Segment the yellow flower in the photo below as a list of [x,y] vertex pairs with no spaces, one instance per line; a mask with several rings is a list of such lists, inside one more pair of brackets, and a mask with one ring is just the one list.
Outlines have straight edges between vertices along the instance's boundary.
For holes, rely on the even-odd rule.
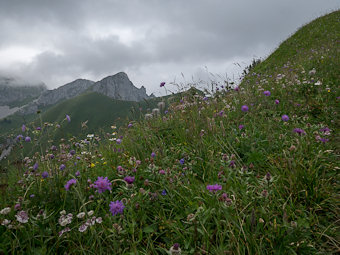
[[103,161],[103,165],[106,165],[107,164],[106,160],[104,163]]
[[92,162],[90,166],[91,168],[95,167],[95,164],[93,163]]

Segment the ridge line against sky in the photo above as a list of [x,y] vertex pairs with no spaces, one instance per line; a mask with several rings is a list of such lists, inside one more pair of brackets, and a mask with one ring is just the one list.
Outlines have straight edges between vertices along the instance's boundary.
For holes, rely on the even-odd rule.
[[[138,87],[145,86],[149,95],[153,91],[157,95],[162,94],[158,84],[162,81],[170,82],[175,80],[180,82],[210,78],[208,72],[219,75],[237,78],[244,68],[254,58],[265,58],[285,39],[303,25],[320,16],[340,8],[339,0],[287,0],[283,1],[263,0],[232,0],[175,0],[171,1],[151,0],[146,1],[138,0],[123,1],[111,0],[94,1],[90,0],[77,0],[73,1],[63,0],[33,0],[29,1],[15,0],[0,0],[0,75],[20,76],[29,81],[44,81],[51,90],[79,78],[95,80],[123,71],[127,73],[133,83]],[[181,73],[185,75],[185,80],[181,77]]]

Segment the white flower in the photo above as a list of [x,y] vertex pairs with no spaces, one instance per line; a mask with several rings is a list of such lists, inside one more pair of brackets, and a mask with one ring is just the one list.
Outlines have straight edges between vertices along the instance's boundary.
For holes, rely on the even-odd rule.
[[66,213],[65,209],[64,211],[63,209],[60,213],[60,215],[65,215]]
[[81,218],[79,219],[84,218],[85,214],[85,212],[80,212],[77,216],[77,218]]
[[94,211],[92,210],[88,212],[88,216],[92,216],[94,213]]
[[102,223],[102,217],[98,217],[96,220],[97,223]]
[[79,228],[79,232],[83,232],[86,231],[88,226],[85,224],[81,225]]
[[1,224],[1,225],[5,226],[9,224],[11,221],[7,219],[4,219]]
[[72,217],[74,216],[70,213],[67,215],[62,215],[59,219],[58,221],[61,226],[66,226],[66,225],[71,223],[72,221]]
[[309,75],[313,75],[317,72],[316,71],[314,67],[313,69],[309,71]]
[[15,215],[15,216],[18,222],[19,221],[21,223],[27,223],[29,219],[28,215],[25,211],[21,211],[16,214],[18,215]]
[[321,85],[322,85],[322,83],[319,79],[314,85],[318,86]]
[[5,207],[7,208],[2,209],[0,212],[1,215],[5,215],[9,213],[10,213],[11,209],[10,207]]
[[89,134],[88,133],[87,138],[93,138],[94,136],[94,134]]

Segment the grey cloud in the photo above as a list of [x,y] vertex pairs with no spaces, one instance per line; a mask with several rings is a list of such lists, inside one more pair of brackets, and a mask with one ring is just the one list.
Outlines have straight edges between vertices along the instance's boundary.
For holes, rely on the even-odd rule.
[[[13,71],[33,77],[38,77],[53,87],[80,77],[94,79],[121,71],[125,71],[136,79],[136,83],[145,85],[149,91],[156,90],[160,79],[172,79],[180,70],[199,74],[199,69],[208,64],[211,70],[233,69],[220,66],[235,60],[249,61],[254,55],[265,56],[300,26],[314,18],[340,6],[337,0],[287,0],[283,1],[263,0],[256,1],[250,0],[185,0],[162,1],[158,0],[104,0],[100,1],[90,0],[32,0],[28,1],[14,0],[0,0],[0,51],[12,45],[29,47],[42,51],[28,64],[21,64]],[[122,42],[118,36],[110,33],[110,28],[128,29],[141,36],[128,44]],[[103,37],[93,37],[91,33],[95,32],[96,28],[107,34]]]

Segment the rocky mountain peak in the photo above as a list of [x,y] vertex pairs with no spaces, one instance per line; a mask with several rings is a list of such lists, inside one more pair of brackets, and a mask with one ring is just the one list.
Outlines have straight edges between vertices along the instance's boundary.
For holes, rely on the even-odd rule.
[[149,97],[146,93],[145,87],[137,88],[134,85],[129,79],[126,73],[120,72],[114,75],[109,76],[97,82],[92,86],[91,90],[98,93],[103,94],[111,98],[120,100],[131,101],[140,101]]

